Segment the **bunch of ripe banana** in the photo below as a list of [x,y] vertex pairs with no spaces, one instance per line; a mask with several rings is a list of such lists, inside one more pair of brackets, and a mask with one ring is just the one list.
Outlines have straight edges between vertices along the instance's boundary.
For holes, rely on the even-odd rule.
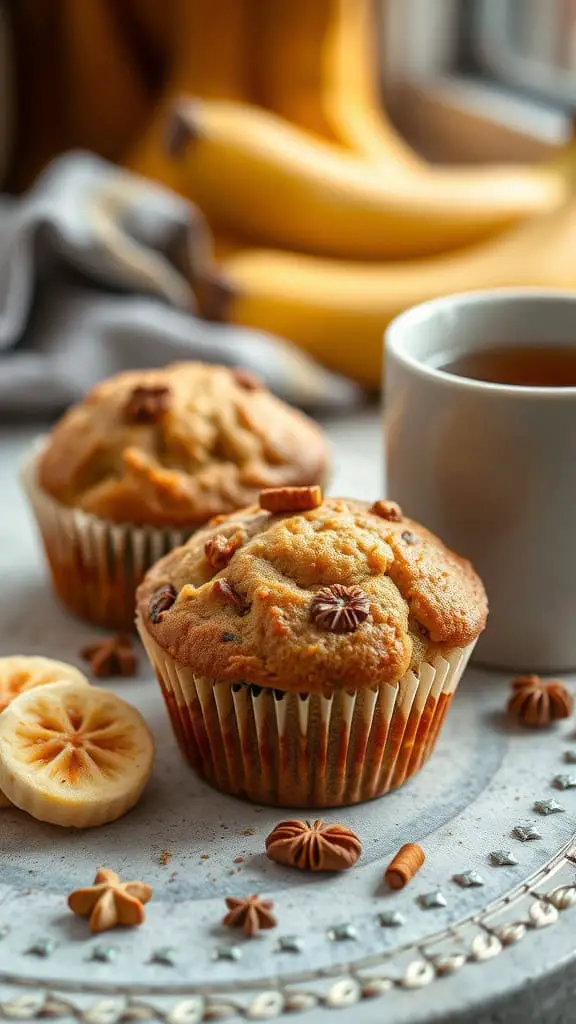
[[573,158],[570,150],[543,166],[440,167],[426,164],[398,136],[382,108],[379,97],[375,0],[181,0],[180,38],[171,79],[149,130],[127,164],[168,184],[198,204],[214,232],[214,255],[197,268],[196,285],[202,313],[209,318],[255,326],[292,340],[328,366],[372,387],[380,380],[382,331],[393,317],[411,304],[449,292],[497,286],[571,287],[575,281],[576,202],[570,200]]

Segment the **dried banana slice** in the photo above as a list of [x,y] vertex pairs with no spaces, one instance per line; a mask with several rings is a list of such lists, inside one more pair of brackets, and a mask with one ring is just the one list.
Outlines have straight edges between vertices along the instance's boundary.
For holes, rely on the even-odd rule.
[[115,820],[135,805],[151,773],[154,757],[154,741],[146,723],[138,711],[108,691],[76,682],[58,682],[23,693],[12,702],[0,716],[0,788],[15,805],[40,820],[68,827],[87,828]]
[[[70,681],[88,685],[88,679],[77,669],[69,664],[40,656],[34,656],[15,655],[0,658],[0,713],[21,693],[33,688],[58,681]],[[0,789],[0,809],[12,806],[11,802]]]
[[36,687],[56,682],[65,681],[88,684],[88,679],[75,667],[66,663],[39,656],[14,655],[0,658],[0,713],[20,694]]

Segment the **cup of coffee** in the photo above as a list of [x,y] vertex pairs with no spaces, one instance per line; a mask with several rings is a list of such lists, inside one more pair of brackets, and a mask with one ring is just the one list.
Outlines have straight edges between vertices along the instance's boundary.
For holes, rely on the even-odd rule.
[[476,647],[476,661],[509,670],[564,671],[576,668],[576,293],[515,289],[460,294],[424,303],[399,316],[386,331],[386,365],[387,493],[401,504],[405,514],[426,523],[447,545],[471,560],[486,584],[490,605],[488,628]]

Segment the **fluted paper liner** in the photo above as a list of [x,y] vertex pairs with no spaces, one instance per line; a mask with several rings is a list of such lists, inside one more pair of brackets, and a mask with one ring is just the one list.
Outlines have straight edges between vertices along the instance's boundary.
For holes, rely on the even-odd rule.
[[39,442],[22,468],[21,480],[35,516],[43,542],[55,592],[64,604],[77,615],[95,624],[108,628],[132,630],[134,626],[135,591],[147,571],[158,559],[186,541],[193,531],[114,523],[61,504],[43,490],[37,482],[37,466],[43,443]]
[[179,664],[160,648],[139,620],[140,636],[157,675],[181,750],[200,776],[221,791],[262,804],[316,808],[347,805],[377,797],[401,785],[424,765],[434,748],[443,720],[475,644],[421,664],[417,673],[409,671],[396,683],[374,688],[368,686],[351,693],[340,691],[329,697],[312,693],[306,696],[264,688],[218,682],[197,675],[188,667]]

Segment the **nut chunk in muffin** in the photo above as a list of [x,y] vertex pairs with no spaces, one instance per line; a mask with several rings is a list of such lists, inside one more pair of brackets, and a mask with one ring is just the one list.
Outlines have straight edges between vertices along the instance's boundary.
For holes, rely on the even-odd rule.
[[[152,567],[138,593],[138,627],[156,672],[181,746],[196,770],[217,788],[258,801],[287,806],[336,806],[377,796],[401,784],[427,761],[473,645],[486,622],[487,606],[483,585],[470,564],[448,550],[433,534],[403,516],[396,505],[393,517],[384,517],[366,503],[345,499],[328,499],[304,511],[276,513],[252,506],[198,533]],[[225,564],[213,559],[212,551],[226,552]],[[171,600],[159,605],[157,596],[169,590]]]
[[262,488],[309,486],[322,481],[328,469],[327,445],[319,427],[305,415],[281,402],[254,379],[227,367],[182,362],[157,370],[124,372],[99,384],[57,423],[40,452],[26,468],[25,481],[42,534],[56,592],[73,611],[95,623],[118,629],[132,626],[135,590],[148,566],[216,515],[225,515],[255,500]]

